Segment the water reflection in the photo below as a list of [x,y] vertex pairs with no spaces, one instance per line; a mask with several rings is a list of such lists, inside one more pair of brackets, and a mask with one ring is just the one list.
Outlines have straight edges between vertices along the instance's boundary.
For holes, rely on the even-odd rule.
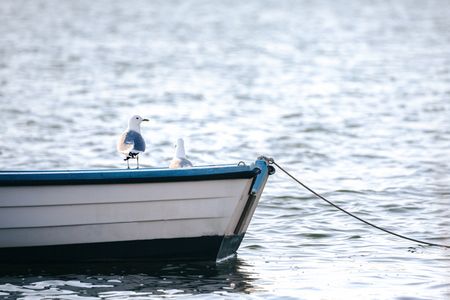
[[62,297],[66,298],[83,297],[98,297],[110,299],[128,297],[146,297],[152,295],[186,295],[220,293],[218,294],[239,293],[249,293],[255,291],[253,281],[257,279],[254,273],[247,273],[248,264],[243,260],[236,257],[220,263],[208,262],[178,262],[156,263],[141,262],[127,263],[113,263],[46,265],[0,265],[0,272],[3,276],[0,285],[0,295],[6,298],[29,297]]

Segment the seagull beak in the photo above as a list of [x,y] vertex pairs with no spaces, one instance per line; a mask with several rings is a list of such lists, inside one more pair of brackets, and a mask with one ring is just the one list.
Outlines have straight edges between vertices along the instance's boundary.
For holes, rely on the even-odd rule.
[[142,121],[149,121],[149,119],[142,119]]

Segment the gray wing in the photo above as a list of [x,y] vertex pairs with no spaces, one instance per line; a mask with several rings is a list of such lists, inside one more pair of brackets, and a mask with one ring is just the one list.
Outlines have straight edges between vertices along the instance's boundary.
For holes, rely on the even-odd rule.
[[192,167],[193,166],[191,162],[189,160],[184,158],[180,158],[179,166],[182,168],[188,167]]
[[125,139],[125,143],[133,143],[134,145],[132,151],[143,152],[144,152],[146,147],[145,142],[141,134],[135,131],[129,131]]
[[117,148],[119,152],[129,154],[127,153],[134,152],[144,152],[146,147],[145,142],[141,135],[138,132],[134,131],[128,131],[126,132],[125,132],[121,135],[117,144]]

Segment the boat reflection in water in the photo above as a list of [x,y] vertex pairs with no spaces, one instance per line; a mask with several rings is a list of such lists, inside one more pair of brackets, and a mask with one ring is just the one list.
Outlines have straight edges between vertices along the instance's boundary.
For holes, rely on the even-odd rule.
[[0,273],[10,279],[6,285],[0,284],[0,293],[13,297],[33,296],[38,297],[48,296],[57,297],[63,295],[67,298],[81,296],[107,298],[136,297],[149,297],[179,294],[180,295],[208,295],[212,293],[220,295],[229,295],[233,293],[249,293],[256,290],[252,283],[256,280],[255,275],[246,271],[250,269],[246,262],[235,256],[221,262],[172,262],[168,263],[144,262],[62,264],[38,265],[40,264],[4,265],[0,266]]

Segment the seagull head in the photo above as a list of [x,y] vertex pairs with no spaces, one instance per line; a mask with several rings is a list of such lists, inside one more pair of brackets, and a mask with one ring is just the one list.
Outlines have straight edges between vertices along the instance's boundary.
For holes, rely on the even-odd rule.
[[134,130],[135,131],[140,132],[140,124],[144,121],[149,121],[149,119],[143,118],[142,117],[138,115],[134,115],[129,119],[129,123],[128,126],[130,130]]
[[175,146],[176,150],[176,157],[181,158],[186,158],[184,146],[184,140],[182,138],[178,138]]

